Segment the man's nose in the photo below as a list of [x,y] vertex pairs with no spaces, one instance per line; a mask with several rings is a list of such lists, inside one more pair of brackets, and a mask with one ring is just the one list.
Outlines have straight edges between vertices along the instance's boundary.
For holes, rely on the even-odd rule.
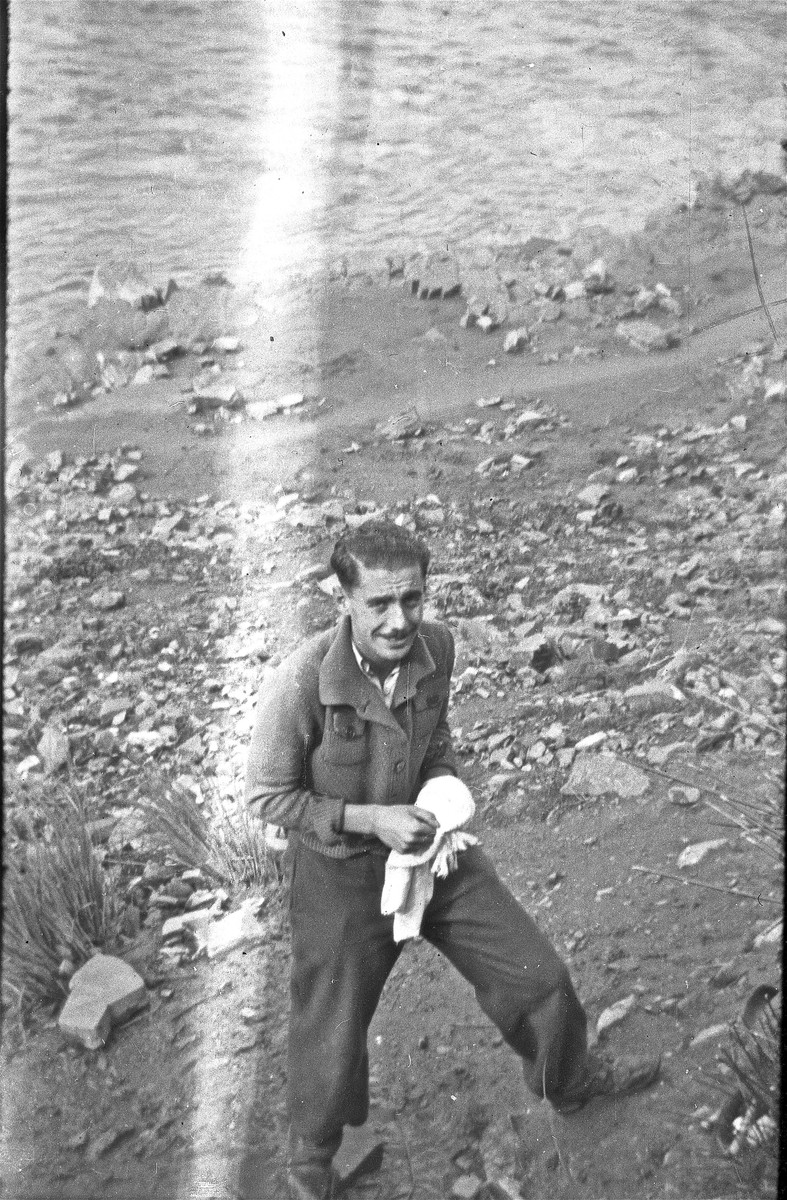
[[389,624],[392,631],[406,633],[412,626],[412,622],[410,617],[406,610],[403,606],[399,606],[391,610]]

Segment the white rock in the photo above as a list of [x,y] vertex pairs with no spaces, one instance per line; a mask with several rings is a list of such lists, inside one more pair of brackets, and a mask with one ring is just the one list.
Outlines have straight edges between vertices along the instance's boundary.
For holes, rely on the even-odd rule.
[[608,733],[604,731],[598,731],[586,736],[576,743],[574,747],[575,752],[580,752],[595,748],[608,739]]
[[609,488],[599,484],[591,484],[577,494],[577,502],[593,509],[597,508],[601,503],[609,494]]
[[58,1018],[58,1024],[63,1033],[80,1041],[89,1049],[96,1049],[105,1043],[112,1025],[123,1020],[148,1003],[148,995],[143,980],[133,968],[121,959],[98,953],[77,971],[70,980],[70,994]]
[[46,726],[36,748],[39,755],[44,765],[44,769],[47,774],[53,773],[68,764],[70,756],[69,739],[63,731],[52,724]]
[[690,1046],[696,1046],[711,1040],[718,1040],[729,1032],[729,1024],[716,1024],[703,1030],[692,1039]]
[[654,322],[646,320],[632,320],[619,323],[616,328],[616,334],[628,341],[637,349],[646,352],[666,350],[678,344],[680,340],[679,336],[674,331],[662,328]]
[[778,921],[770,928],[757,935],[754,940],[754,947],[758,949],[765,945],[774,944],[780,944],[783,936],[783,921]]
[[259,943],[264,939],[265,929],[256,918],[263,901],[251,899],[243,902],[237,910],[210,925],[207,936],[207,956],[212,959],[223,955],[241,947],[249,948]]
[[299,392],[295,393],[290,393],[280,397],[276,403],[279,411],[286,411],[290,409],[295,408],[301,405],[305,402],[305,397],[304,393]]
[[530,334],[526,327],[522,327],[510,331],[506,334],[503,345],[503,352],[510,354],[514,354],[521,353],[530,340]]
[[564,289],[565,299],[568,301],[575,301],[584,298],[587,294],[587,290],[584,282],[580,280],[576,280],[565,285]]
[[636,994],[631,994],[602,1011],[597,1021],[596,1028],[597,1037],[600,1037],[606,1030],[619,1023],[631,1012],[636,1003]]
[[787,381],[783,380],[779,380],[765,379],[765,384],[764,401],[769,402],[783,400],[787,397]]
[[646,793],[650,786],[647,775],[635,767],[608,754],[580,754],[575,760],[568,780],[561,790],[561,794],[570,794],[584,796],[597,796],[610,793],[626,799],[639,797]]
[[247,404],[245,411],[248,418],[252,420],[264,420],[278,412],[278,406],[276,401],[254,401]]
[[682,851],[677,860],[677,865],[680,869],[697,865],[709,854],[715,850],[720,849],[728,844],[726,838],[717,838],[688,846]]

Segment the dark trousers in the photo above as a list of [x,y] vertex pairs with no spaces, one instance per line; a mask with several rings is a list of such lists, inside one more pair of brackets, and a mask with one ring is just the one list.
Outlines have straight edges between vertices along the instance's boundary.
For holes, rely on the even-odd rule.
[[[293,1135],[335,1150],[344,1125],[362,1125],[368,1116],[368,1065],[367,1032],[386,980],[401,951],[392,938],[393,918],[379,914],[386,859],[373,853],[349,859],[331,859],[296,843],[291,868],[292,973],[288,1063],[288,1105]],[[475,846],[459,855],[459,867],[444,880],[438,879],[422,925],[422,935],[441,951],[473,986],[480,1005],[522,1060],[526,1084],[536,1095],[557,1099],[582,1077],[586,1062],[586,1018],[566,968],[547,939],[502,883],[486,856]]]

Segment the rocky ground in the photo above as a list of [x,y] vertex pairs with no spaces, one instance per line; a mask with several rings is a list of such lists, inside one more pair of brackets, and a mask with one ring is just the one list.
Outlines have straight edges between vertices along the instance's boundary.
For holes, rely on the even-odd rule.
[[[143,975],[149,1003],[94,1051],[65,1038],[56,1021],[75,962],[63,966],[61,998],[20,1027],[6,1007],[4,1193],[21,1197],[280,1196],[288,934],[274,859],[255,872],[253,835],[246,867],[221,875],[227,859],[176,861],[143,804],[168,784],[220,829],[241,828],[240,795],[255,695],[269,664],[336,615],[337,593],[325,566],[333,538],[346,526],[383,512],[424,533],[435,549],[428,604],[457,634],[452,721],[466,779],[478,801],[477,833],[506,881],[565,955],[602,1041],[663,1052],[663,1082],[641,1098],[562,1119],[524,1095],[515,1063],[463,984],[427,946],[410,946],[394,972],[372,1030],[373,1118],[387,1145],[382,1171],[354,1188],[358,1197],[744,1196],[773,1186],[719,1151],[713,1128],[727,1027],[757,985],[779,982],[781,866],[717,810],[735,796],[778,806],[783,770],[785,691],[785,320],[775,305],[776,338],[758,305],[736,196],[710,192],[703,207],[655,219],[640,238],[514,247],[483,262],[389,262],[380,279],[354,278],[343,264],[305,300],[272,354],[269,311],[217,280],[145,312],[106,297],[53,340],[52,371],[33,383],[46,403],[9,453],[5,664],[6,856],[17,867],[48,834],[65,795],[77,796],[117,899],[111,946]],[[783,196],[749,192],[753,239],[766,284],[782,253]],[[210,929],[249,894],[262,898],[234,945],[209,952]],[[684,239],[690,219],[693,265],[687,274]]]

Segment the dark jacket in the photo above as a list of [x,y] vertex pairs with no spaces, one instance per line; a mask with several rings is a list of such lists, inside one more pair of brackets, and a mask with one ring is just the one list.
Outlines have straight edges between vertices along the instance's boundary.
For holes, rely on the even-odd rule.
[[402,663],[390,711],[379,691],[360,669],[352,650],[350,620],[346,616],[336,628],[311,638],[265,678],[259,694],[246,778],[246,799],[252,810],[265,822],[297,830],[305,845],[333,857],[347,857],[370,850],[387,853],[387,848],[376,838],[342,832],[344,804],[412,804],[424,781],[439,774],[457,774],[447,719],[450,680],[454,661],[454,644],[449,630],[441,624],[424,621],[410,653]]

